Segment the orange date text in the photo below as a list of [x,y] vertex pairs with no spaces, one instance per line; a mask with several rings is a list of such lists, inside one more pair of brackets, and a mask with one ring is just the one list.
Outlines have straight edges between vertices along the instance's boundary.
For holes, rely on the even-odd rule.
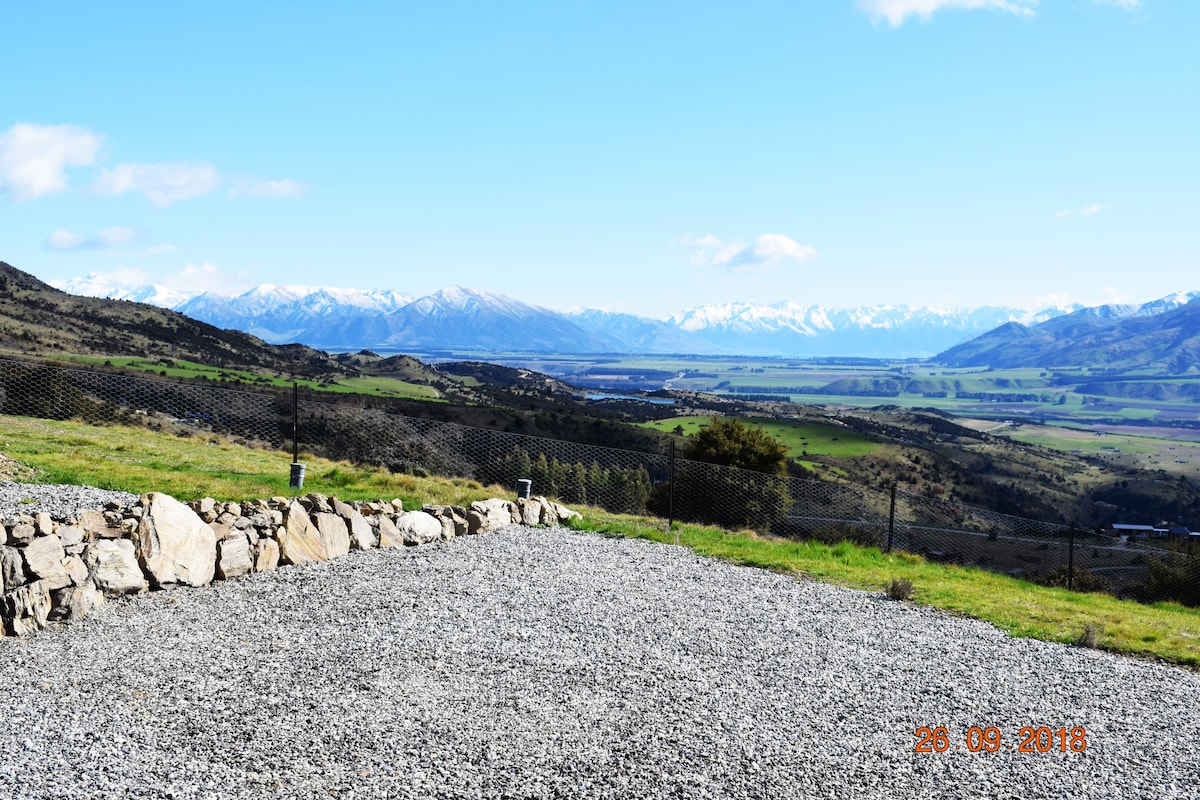
[[1027,726],[1019,728],[1015,739],[1002,736],[1001,730],[994,726],[973,726],[967,729],[964,735],[956,740],[945,726],[920,726],[914,731],[917,740],[914,750],[918,753],[941,753],[949,751],[990,752],[1009,750],[1022,753],[1083,752],[1087,748],[1086,732],[1083,727],[1073,727]]

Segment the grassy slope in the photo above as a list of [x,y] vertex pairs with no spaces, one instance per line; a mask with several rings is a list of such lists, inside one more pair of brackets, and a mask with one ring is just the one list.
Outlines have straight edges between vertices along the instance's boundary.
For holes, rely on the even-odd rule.
[[[1146,606],[1101,595],[1085,595],[1047,588],[974,569],[933,564],[911,554],[884,554],[870,548],[768,539],[706,527],[679,525],[680,542],[701,554],[859,588],[879,590],[895,576],[912,581],[918,602],[983,619],[1015,635],[1064,642],[1074,641],[1088,622],[1104,625],[1103,648],[1200,667],[1200,612],[1171,604]],[[157,434],[146,430],[0,416],[0,451],[35,469],[34,481],[82,483],[134,492],[163,491],[182,499],[210,496],[225,500],[288,495],[289,453],[251,449],[211,436]],[[428,502],[467,504],[472,500],[508,494],[503,487],[486,487],[472,481],[414,477],[303,456],[308,468],[304,489],[349,499],[403,498],[407,509]],[[587,528],[667,542],[673,537],[654,521],[613,515],[587,508]]]
[[[159,377],[194,379],[200,377],[215,381],[230,381],[254,385],[286,388],[292,385],[293,379],[246,370],[219,368],[181,359],[150,359],[127,357],[65,356],[50,359],[70,364],[77,363],[87,366],[115,366]],[[334,382],[322,382],[300,379],[295,381],[300,387],[320,391],[361,394],[388,397],[403,397],[419,399],[439,399],[442,395],[434,387],[385,376],[362,376],[358,377],[344,377]]]
[[[289,495],[290,453],[244,447],[215,436],[157,434],[146,430],[0,415],[0,451],[36,470],[35,481],[50,483],[85,484],[137,493],[160,491],[184,500],[209,496],[229,501]],[[382,468],[354,466],[301,453],[300,460],[307,465],[304,489],[349,500],[402,498],[409,509],[429,500],[459,504],[490,497],[506,490],[481,486],[473,481],[424,478],[392,473]]]

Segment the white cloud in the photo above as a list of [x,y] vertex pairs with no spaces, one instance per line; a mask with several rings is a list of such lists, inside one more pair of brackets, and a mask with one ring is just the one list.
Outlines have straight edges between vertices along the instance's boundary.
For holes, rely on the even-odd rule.
[[217,171],[213,166],[181,163],[140,164],[129,163],[103,169],[93,185],[93,192],[103,195],[118,195],[133,191],[145,194],[155,206],[164,207],[182,200],[210,193],[220,186],[221,181]]
[[1093,203],[1078,209],[1066,209],[1058,211],[1053,215],[1055,219],[1060,219],[1075,216],[1092,216],[1108,209],[1108,207],[1097,203]]
[[134,290],[149,284],[151,279],[150,274],[139,268],[120,266],[110,272],[93,272],[82,278],[75,278],[68,280],[55,280],[50,282],[52,286],[77,295],[100,297],[124,297]]
[[55,126],[21,123],[13,126],[0,135],[0,190],[17,203],[45,194],[63,191],[67,188],[66,168],[70,167],[87,166],[94,163],[101,144],[100,138],[85,129],[70,125]]
[[710,234],[701,237],[683,236],[675,242],[692,250],[691,261],[694,265],[724,267],[737,272],[747,271],[761,267],[776,266],[786,260],[802,262],[817,257],[817,251],[812,246],[801,244],[783,234],[764,234],[757,237],[754,243],[750,245],[740,242],[726,243]]
[[92,236],[86,236],[64,229],[55,230],[47,239],[44,245],[47,249],[63,251],[70,251],[84,249],[107,249],[123,246],[133,242],[140,238],[140,233],[133,227],[117,226],[104,229]]
[[944,9],[989,9],[1002,11],[1020,16],[1032,17],[1040,0],[856,0],[856,5],[876,22],[885,20],[891,27],[899,27],[910,14],[927,21],[935,12]]
[[252,180],[241,181],[231,189],[229,193],[231,197],[286,198],[301,197],[309,191],[310,186],[291,179],[281,179],[279,180]]
[[189,264],[182,270],[164,275],[161,283],[172,290],[186,294],[209,292],[226,295],[231,295],[248,288],[239,281],[226,274],[217,266],[209,261],[199,264]]

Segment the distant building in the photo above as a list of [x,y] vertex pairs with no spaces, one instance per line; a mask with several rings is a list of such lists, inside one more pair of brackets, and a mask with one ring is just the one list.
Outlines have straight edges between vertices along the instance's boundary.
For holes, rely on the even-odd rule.
[[1131,539],[1140,538],[1165,538],[1170,534],[1167,528],[1159,528],[1149,525],[1114,523],[1110,529],[1113,536],[1126,536]]

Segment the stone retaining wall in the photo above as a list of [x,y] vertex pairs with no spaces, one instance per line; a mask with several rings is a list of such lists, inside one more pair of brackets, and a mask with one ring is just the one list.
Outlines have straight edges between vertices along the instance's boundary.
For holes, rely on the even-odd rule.
[[59,521],[44,513],[9,518],[0,527],[0,617],[7,635],[19,635],[83,616],[106,598],[177,585],[200,586],[286,565],[336,558],[354,549],[412,546],[470,535],[508,524],[559,525],[579,514],[545,498],[475,501],[470,507],[426,505],[421,511],[404,511],[401,501],[349,503],[314,493],[297,499],[280,497],[243,503],[222,503],[209,498],[185,504],[163,493],[150,493],[128,508],[111,502],[106,509],[83,511],[76,518]]

